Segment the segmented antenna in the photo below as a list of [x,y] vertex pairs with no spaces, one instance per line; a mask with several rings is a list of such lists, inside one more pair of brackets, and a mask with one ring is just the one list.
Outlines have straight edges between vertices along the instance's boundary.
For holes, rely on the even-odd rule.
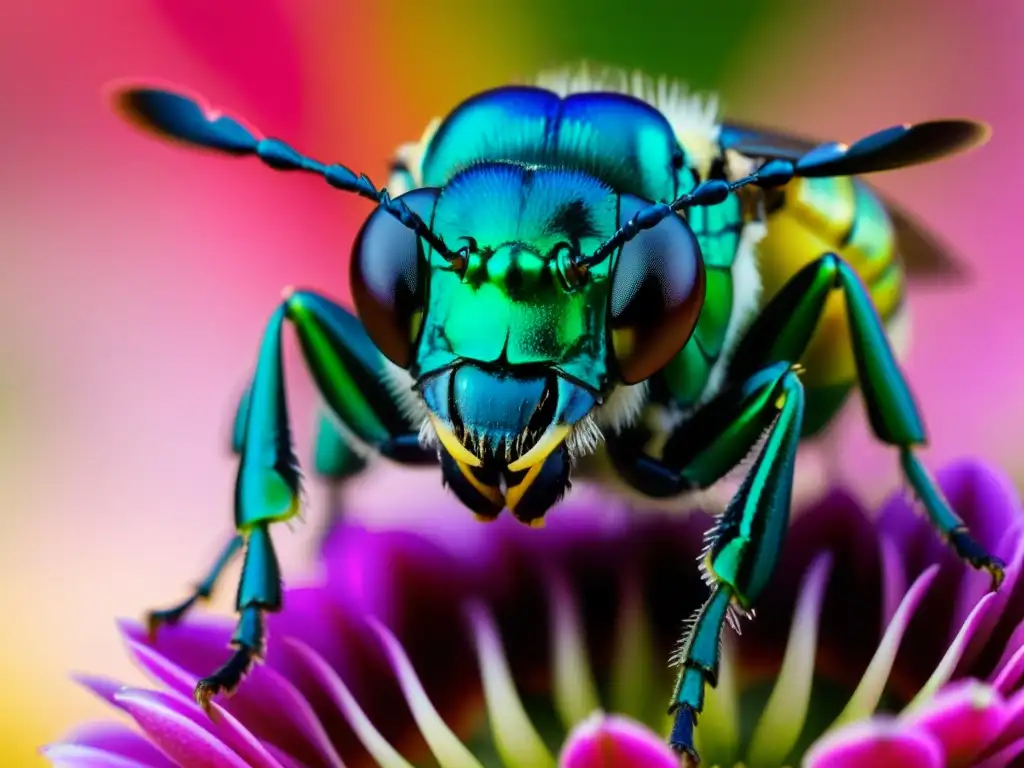
[[332,187],[353,193],[376,202],[401,223],[421,237],[435,250],[449,261],[461,258],[459,253],[449,250],[440,237],[433,232],[423,219],[400,200],[392,198],[386,188],[377,189],[366,174],[357,174],[342,164],[325,164],[302,155],[283,141],[272,138],[265,138],[258,141],[252,153],[274,170],[299,170],[319,174]]
[[[571,260],[575,271],[584,273],[641,232],[655,226],[666,217],[685,208],[720,204],[736,189],[752,184],[765,188],[782,186],[796,177],[819,177],[856,175],[922,163],[978,146],[989,138],[988,126],[970,120],[942,120],[895,126],[870,135],[849,146],[833,142],[819,145],[796,159],[773,158],[764,163],[753,174],[730,183],[717,178],[704,181],[687,194],[670,203],[653,204],[642,209],[590,255]],[[115,106],[122,115],[143,129],[168,139],[237,156],[255,155],[269,167],[286,171],[299,170],[318,174],[334,187],[372,200],[423,239],[448,262],[464,263],[466,249],[451,251],[416,213],[403,202],[391,198],[386,188],[377,189],[367,175],[358,175],[341,164],[326,164],[306,157],[281,140],[261,137],[237,119],[208,110],[198,100],[167,89],[134,86],[115,91]],[[743,152],[742,140],[731,148]]]
[[732,192],[751,183],[765,188],[784,185],[794,177],[796,169],[794,163],[784,160],[772,160],[765,163],[751,175],[731,182],[720,179],[710,179],[701,183],[689,193],[678,198],[671,203],[657,203],[641,209],[591,254],[579,260],[576,266],[586,269],[602,261],[627,242],[637,236],[640,232],[655,226],[671,214],[686,208],[715,205],[725,201]]
[[325,164],[305,156],[283,141],[273,138],[262,138],[237,119],[208,110],[198,100],[170,90],[147,87],[130,87],[116,92],[114,98],[116,108],[124,117],[137,126],[161,137],[196,147],[215,150],[236,156],[255,156],[272,169],[284,171],[303,171],[318,174],[333,187],[374,201],[405,226],[412,230],[448,261],[457,261],[463,257],[460,253],[450,250],[422,219],[401,200],[392,199],[386,188],[377,188],[365,174],[357,174],[341,164]]

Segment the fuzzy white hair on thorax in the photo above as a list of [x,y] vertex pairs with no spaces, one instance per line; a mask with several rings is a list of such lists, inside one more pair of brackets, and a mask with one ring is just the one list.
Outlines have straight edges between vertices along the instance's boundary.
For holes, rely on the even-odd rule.
[[574,464],[580,459],[594,452],[603,441],[604,436],[593,415],[589,414],[573,426],[565,441],[570,463]]
[[415,389],[415,381],[406,369],[400,367],[388,359],[383,357],[383,374],[381,382],[397,406],[400,413],[411,424],[421,423],[428,415],[427,407],[421,396]]
[[618,385],[599,407],[593,412],[597,427],[610,429],[612,433],[617,433],[635,424],[647,403],[648,389],[648,382],[644,381],[634,385]]
[[647,103],[663,114],[670,124],[677,138],[686,150],[695,166],[705,178],[712,162],[720,153],[719,141],[721,126],[718,97],[713,94],[703,95],[691,92],[684,84],[666,77],[653,77],[639,71],[632,71],[611,67],[600,67],[584,62],[576,66],[549,70],[538,74],[535,84],[564,97],[571,94],[603,91],[628,95]]
[[394,159],[395,163],[401,165],[405,172],[396,172],[391,174],[388,183],[387,188],[392,197],[397,197],[407,192],[422,186],[422,162],[428,146],[443,121],[439,118],[435,118],[429,123],[422,136],[418,141],[404,143],[397,148]]

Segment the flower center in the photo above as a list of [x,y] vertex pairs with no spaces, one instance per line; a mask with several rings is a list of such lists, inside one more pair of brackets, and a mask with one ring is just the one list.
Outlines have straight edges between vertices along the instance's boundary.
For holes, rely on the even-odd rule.
[[[511,671],[498,627],[485,604],[468,604],[465,615],[474,639],[487,714],[486,725],[464,742],[447,727],[428,699],[399,641],[383,625],[376,625],[417,724],[441,768],[556,768],[567,744],[604,710],[634,723],[631,739],[639,732],[645,744],[661,747],[672,722],[666,711],[671,682],[656,651],[650,619],[639,589],[624,584],[611,657],[595,676],[576,597],[567,582],[555,576],[549,580],[550,640],[549,686],[540,696],[521,691]],[[890,673],[906,627],[939,570],[937,565],[923,572],[908,589],[891,618],[862,677],[852,687],[822,673],[818,651],[818,627],[832,556],[820,555],[805,572],[782,658],[754,672],[735,663],[735,636],[725,638],[717,687],[708,690],[696,733],[696,745],[705,766],[759,768],[799,765],[808,750],[825,734],[883,710],[913,712],[949,680],[965,648],[969,627],[983,606],[979,603],[931,676],[911,702],[883,700]],[[345,705],[346,716],[382,768],[411,768],[410,763],[382,760],[388,755],[371,747],[381,739],[352,700]]]

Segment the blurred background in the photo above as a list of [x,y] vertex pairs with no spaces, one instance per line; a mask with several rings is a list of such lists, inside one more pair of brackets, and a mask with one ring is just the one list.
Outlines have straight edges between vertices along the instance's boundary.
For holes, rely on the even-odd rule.
[[[1024,399],[1024,292],[1019,181],[1024,175],[1024,5],[1014,0],[991,0],[982,6],[949,0],[705,3],[687,0],[660,3],[564,2],[338,2],[334,0],[46,0],[0,2],[0,324],[0,484],[5,502],[0,513],[0,765],[40,765],[34,749],[82,718],[105,715],[105,709],[67,681],[72,669],[140,680],[122,656],[113,620],[179,598],[229,534],[233,466],[225,447],[230,411],[253,361],[261,328],[286,284],[312,285],[347,302],[347,250],[369,203],[333,192],[315,180],[271,173],[256,162],[214,158],[164,146],[134,133],[111,115],[101,93],[116,78],[155,78],[189,86],[223,108],[323,159],[340,160],[383,181],[391,152],[472,92],[581,59],[678,77],[698,90],[718,90],[728,114],[841,141],[899,122],[958,115],[985,119],[996,127],[990,145],[970,155],[877,178],[877,185],[926,221],[969,259],[970,285],[914,290],[915,334],[907,368],[931,427],[930,467],[968,452],[995,459],[1024,481]],[[896,484],[896,456],[870,441],[858,402],[843,418],[843,458],[860,492],[875,500]],[[362,514],[414,515],[411,499],[444,498],[435,475],[387,470],[364,479],[351,504]],[[293,582],[310,573],[311,525],[277,534],[286,575]],[[297,365],[288,378],[302,459],[312,431],[312,388]],[[213,608],[227,610],[234,590],[226,588]],[[322,492],[312,487],[313,516]]]

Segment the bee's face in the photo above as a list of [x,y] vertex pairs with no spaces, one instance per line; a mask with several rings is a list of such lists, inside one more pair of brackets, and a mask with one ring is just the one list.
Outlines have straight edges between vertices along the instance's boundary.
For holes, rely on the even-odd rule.
[[470,466],[486,463],[520,472],[542,462],[591,411],[608,385],[607,336],[609,266],[606,262],[580,280],[571,267],[573,255],[592,251],[617,227],[617,198],[609,189],[586,176],[553,170],[529,170],[521,166],[495,164],[472,168],[457,177],[439,195],[431,227],[451,248],[462,248],[462,263],[453,265],[434,253],[430,261],[425,310],[416,357],[421,389],[440,440],[452,455]]
[[695,238],[684,221],[676,216],[629,242],[619,253],[582,273],[574,268],[575,260],[596,250],[643,201],[618,194],[590,176],[574,171],[494,163],[470,167],[443,189],[414,191],[403,198],[459,258],[454,262],[430,251],[386,214],[367,223],[357,243],[352,286],[362,320],[383,353],[413,373],[440,442],[464,472],[476,467],[519,473],[537,467],[579,429],[587,429],[586,443],[594,436],[587,417],[614,384],[644,380],[666,363],[688,339],[703,301],[703,268]]
[[530,171],[521,166],[494,164],[474,167],[455,178],[438,197],[431,228],[453,249],[462,248],[462,264],[452,265],[436,254],[431,255],[424,317],[416,360],[418,370],[429,374],[458,360],[514,371],[521,366],[551,368],[585,384],[597,392],[607,384],[606,336],[609,276],[607,261],[581,282],[571,272],[571,256],[594,250],[617,226],[617,198],[610,190],[584,175],[551,170]]

